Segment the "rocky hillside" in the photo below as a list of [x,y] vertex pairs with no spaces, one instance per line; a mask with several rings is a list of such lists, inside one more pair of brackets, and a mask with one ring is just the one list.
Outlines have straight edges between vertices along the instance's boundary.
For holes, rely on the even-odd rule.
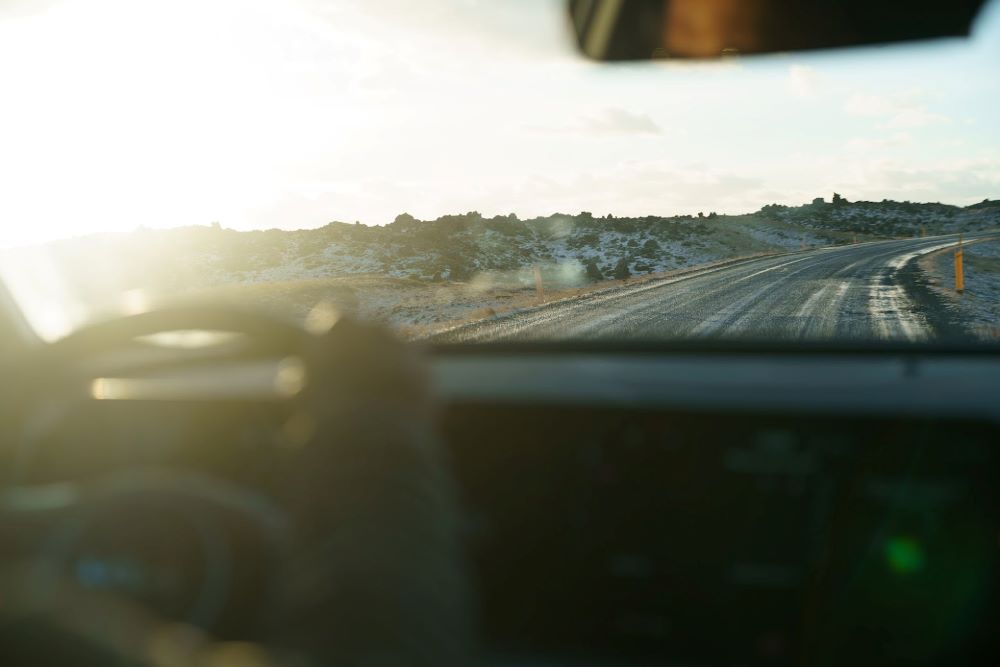
[[482,290],[531,286],[535,267],[540,267],[547,287],[568,288],[610,279],[644,275],[742,255],[892,237],[1000,227],[1000,201],[990,200],[969,207],[903,202],[849,202],[835,194],[833,199],[795,207],[768,205],[753,214],[625,218],[578,213],[521,220],[513,215],[487,218],[475,212],[423,221],[402,213],[393,223],[380,227],[334,222],[317,229],[293,231],[278,230],[239,232],[217,225],[89,236],[52,244],[47,251],[72,277],[69,287],[88,303],[136,289],[150,296],[176,295],[211,287],[369,276],[431,286],[470,285]]
[[928,234],[940,234],[952,232],[969,232],[995,227],[1000,219],[1000,200],[988,200],[966,207],[960,207],[937,203],[898,202],[886,200],[879,202],[849,202],[835,193],[832,202],[826,202],[821,199],[805,206],[791,207],[775,205],[764,206],[756,215],[769,220],[780,221],[813,230],[832,230],[855,233],[872,237],[885,237],[908,236],[923,231]]

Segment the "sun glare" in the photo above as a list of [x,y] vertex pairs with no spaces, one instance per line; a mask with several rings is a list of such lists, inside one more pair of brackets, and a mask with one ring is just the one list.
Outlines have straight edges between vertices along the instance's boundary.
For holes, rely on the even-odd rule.
[[308,140],[295,132],[308,113],[294,96],[281,94],[280,68],[289,64],[279,56],[281,27],[294,21],[293,6],[260,0],[156,3],[104,0],[84,3],[55,3],[47,11],[0,20],[0,82],[8,100],[0,109],[0,179],[4,184],[2,245],[9,246],[88,232],[208,223],[216,219],[237,220],[248,206],[266,205],[280,183],[281,147]]

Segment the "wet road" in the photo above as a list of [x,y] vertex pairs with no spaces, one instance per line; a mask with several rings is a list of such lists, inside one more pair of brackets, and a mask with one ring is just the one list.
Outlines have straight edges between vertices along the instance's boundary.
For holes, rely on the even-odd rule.
[[[459,327],[435,337],[440,342],[481,342],[531,339],[736,337],[775,340],[814,339],[874,339],[919,340],[932,338],[935,333],[900,283],[899,271],[917,256],[956,244],[957,236],[946,236],[873,242],[744,260],[645,283],[611,289],[569,301],[563,301]],[[997,235],[993,232],[967,235],[966,240]]]

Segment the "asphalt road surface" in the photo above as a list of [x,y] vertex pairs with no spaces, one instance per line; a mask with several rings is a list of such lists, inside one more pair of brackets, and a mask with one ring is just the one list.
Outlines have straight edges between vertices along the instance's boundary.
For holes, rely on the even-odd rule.
[[[610,289],[571,300],[557,302],[452,329],[434,338],[441,342],[474,342],[599,338],[656,339],[702,337],[733,337],[772,340],[818,339],[850,339],[927,340],[937,335],[927,318],[908,293],[899,272],[918,255],[955,245],[958,236],[949,235],[916,239],[881,241],[812,250],[733,262],[654,281]],[[996,236],[996,232],[965,235],[967,240]]]

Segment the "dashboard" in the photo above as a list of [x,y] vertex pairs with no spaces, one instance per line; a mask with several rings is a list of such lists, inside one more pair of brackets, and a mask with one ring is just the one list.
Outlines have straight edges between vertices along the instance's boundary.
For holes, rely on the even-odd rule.
[[452,401],[447,431],[470,520],[488,637],[503,656],[547,655],[553,664],[614,664],[626,659],[637,664],[989,664],[1000,644],[1000,493],[995,482],[1000,471],[1000,387],[997,360],[969,355],[720,353],[549,354],[536,350],[487,359],[471,353],[438,361],[438,383]]
[[840,664],[963,663],[994,652],[1000,612],[1000,494],[995,483],[998,467],[996,428],[983,424],[708,414],[585,408],[483,408],[463,410],[450,424],[458,472],[470,517],[487,631],[493,644],[514,652],[543,651],[555,656],[587,655],[682,664]]
[[[836,352],[600,352],[466,348],[431,350],[430,379],[461,501],[464,543],[474,575],[482,638],[495,664],[902,664],[993,663],[1000,624],[1000,436],[1000,361],[994,355]],[[49,424],[36,432],[30,452],[7,452],[6,469],[39,487],[121,471],[126,481],[87,505],[86,522],[77,511],[4,523],[3,552],[45,548],[51,567],[150,603],[169,615],[201,624],[223,637],[250,639],[266,598],[261,589],[274,560],[278,520],[267,503],[267,490],[292,450],[288,441],[294,411],[275,389],[282,361],[200,367],[129,378],[141,391],[91,392],[62,407],[57,420],[43,409],[23,421]],[[234,495],[212,512],[201,511],[198,480],[157,492],[156,479],[129,474],[166,463],[168,470],[193,470],[261,491],[259,498]],[[142,520],[151,506],[161,517],[155,526]]]

